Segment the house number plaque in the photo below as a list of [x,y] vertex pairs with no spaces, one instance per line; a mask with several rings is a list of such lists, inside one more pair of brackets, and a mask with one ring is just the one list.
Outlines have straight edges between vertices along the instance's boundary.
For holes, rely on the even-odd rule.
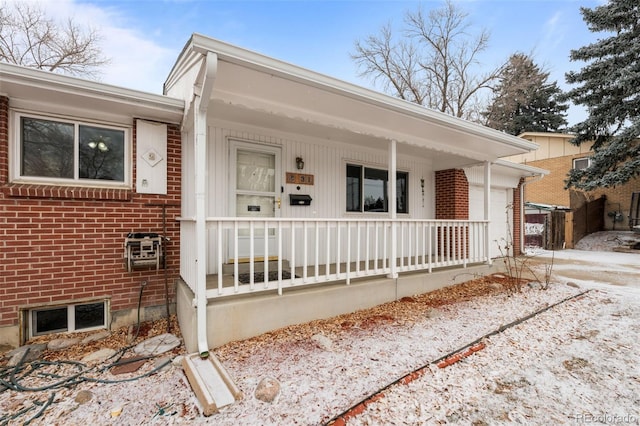
[[286,172],[286,183],[290,184],[307,185],[314,185],[314,175],[310,174],[295,173],[291,172]]

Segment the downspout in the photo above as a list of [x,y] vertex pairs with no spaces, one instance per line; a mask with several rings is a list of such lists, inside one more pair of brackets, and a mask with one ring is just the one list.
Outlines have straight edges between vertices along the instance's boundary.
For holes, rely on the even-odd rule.
[[485,244],[485,251],[487,258],[487,264],[491,266],[493,262],[490,254],[491,240],[490,242],[491,230],[491,205],[490,207],[491,199],[491,162],[485,160],[484,167],[484,220],[487,221]]
[[195,175],[196,231],[195,235],[196,257],[196,313],[198,350],[201,358],[206,358],[209,354],[209,347],[207,339],[207,297],[206,293],[207,255],[206,213],[207,141],[207,113],[213,87],[217,72],[217,55],[208,51],[201,70],[201,78],[197,78],[194,84],[194,134]]
[[533,179],[529,180],[526,180],[521,184],[519,189],[520,193],[520,212],[521,216],[520,221],[520,253],[524,253],[524,237],[525,227],[524,192],[524,187],[529,184],[540,180],[544,178],[544,174],[539,174],[537,175],[532,175]]

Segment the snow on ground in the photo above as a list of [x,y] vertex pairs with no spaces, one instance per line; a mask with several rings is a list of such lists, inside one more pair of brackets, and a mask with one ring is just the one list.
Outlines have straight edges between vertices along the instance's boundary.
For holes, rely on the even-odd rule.
[[432,365],[424,376],[409,384],[395,386],[376,402],[368,406],[367,411],[353,420],[348,425],[407,424],[557,424],[580,423],[619,423],[638,424],[640,417],[640,390],[639,351],[640,298],[637,293],[627,299],[597,289],[578,299],[549,310],[517,326],[486,340],[486,348],[452,366],[442,368]]
[[[417,296],[371,311],[283,329],[246,341],[230,343],[214,350],[244,394],[243,400],[206,419],[203,415],[179,365],[147,378],[112,385],[85,383],[60,391],[44,414],[29,424],[122,424],[321,425],[413,370],[427,366],[426,374],[406,385],[393,385],[361,415],[349,419],[349,425],[408,424],[553,424],[589,422],[640,424],[640,288],[633,287],[639,255],[622,253],[596,253],[593,258],[582,252],[579,260],[571,251],[555,252],[553,283],[547,291],[525,285],[522,293],[511,295],[499,290],[434,305]],[[588,289],[593,289],[584,295],[561,304],[484,340],[486,348],[444,369],[430,363],[511,322]],[[0,417],[29,405],[34,393],[0,392]],[[278,380],[282,389],[273,403],[266,403],[253,398],[258,381],[266,377]],[[596,262],[609,272],[622,272],[615,287],[608,284],[605,276],[593,281]],[[578,279],[559,268],[566,261],[590,268]],[[83,404],[74,401],[80,390],[91,390],[95,397]],[[544,268],[548,253],[540,253],[534,268]],[[321,334],[331,343],[320,345],[310,337]],[[123,409],[117,417],[110,415],[114,407]],[[40,393],[36,397],[43,402],[50,393]],[[7,424],[23,424],[25,417]]]

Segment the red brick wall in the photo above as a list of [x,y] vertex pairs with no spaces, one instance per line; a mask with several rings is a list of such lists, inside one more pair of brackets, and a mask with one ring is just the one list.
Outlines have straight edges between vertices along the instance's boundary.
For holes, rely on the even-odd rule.
[[[436,171],[435,176],[436,219],[442,219],[469,220],[469,185],[464,171],[460,169],[447,169],[449,170]],[[455,236],[457,253],[453,253],[454,247],[449,247],[448,253],[445,247],[438,247],[438,252],[441,256],[446,253],[447,256],[467,256],[467,253],[462,253],[463,247],[469,247],[469,238],[468,233],[463,237],[467,240],[464,243]],[[437,241],[440,241],[440,229],[438,233]]]
[[[171,239],[166,247],[169,283],[170,301],[175,302],[175,281],[179,273],[179,228],[176,219],[180,211],[180,170],[181,148],[179,126],[168,125],[168,192],[167,196],[139,194],[132,190],[75,188],[38,185],[17,185],[9,183],[8,146],[8,99],[0,96],[0,327],[18,325],[19,308],[31,305],[71,302],[78,299],[111,297],[111,311],[137,308],[141,280],[148,283],[144,291],[142,306],[164,305],[165,301],[164,271],[149,268],[137,269],[132,273],[127,272],[123,259],[125,237],[130,231],[162,233],[162,208],[145,205],[149,203],[169,203],[175,205],[166,209],[167,236]],[[133,157],[135,160],[135,127],[133,137]],[[136,179],[134,163],[132,182]]]
[[449,169],[447,170],[436,171],[435,176],[435,190],[436,206],[435,211],[436,215],[436,219],[450,219],[469,220],[469,185],[464,171],[460,169]]
[[513,189],[513,227],[512,231],[513,241],[513,253],[516,255],[522,254],[521,249],[521,227],[522,213],[521,204],[520,187],[522,186],[524,179],[521,178],[518,187]]

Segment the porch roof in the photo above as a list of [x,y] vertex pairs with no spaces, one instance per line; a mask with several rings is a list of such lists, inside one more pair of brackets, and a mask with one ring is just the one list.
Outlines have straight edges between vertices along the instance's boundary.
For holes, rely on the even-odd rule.
[[197,71],[209,51],[217,56],[217,70],[209,103],[210,119],[237,122],[271,129],[276,131],[308,135],[334,142],[361,145],[371,149],[386,150],[390,140],[397,140],[399,153],[415,156],[427,156],[431,158],[436,169],[467,166],[482,161],[493,161],[500,157],[524,153],[537,148],[535,143],[393,97],[194,33],[180,55],[165,83],[165,93],[173,93],[182,90],[188,102],[189,83],[185,84],[185,79],[193,78],[192,84],[198,85]]
[[166,96],[139,91],[102,83],[6,63],[0,63],[0,93],[8,96],[14,106],[31,108],[37,105],[48,104],[56,106],[55,111],[60,112],[64,108],[71,108],[78,112],[89,110],[102,112],[106,118],[116,120],[123,119],[130,121],[131,117],[158,120],[170,123],[180,123],[183,117],[184,101]]

